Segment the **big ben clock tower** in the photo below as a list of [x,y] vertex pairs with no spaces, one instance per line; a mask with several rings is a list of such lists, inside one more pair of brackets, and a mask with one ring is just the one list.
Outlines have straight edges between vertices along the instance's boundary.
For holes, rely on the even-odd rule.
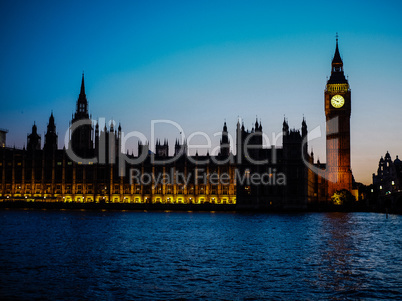
[[328,184],[328,191],[327,198],[329,199],[336,191],[344,189],[351,191],[352,187],[351,158],[350,160],[350,127],[351,105],[351,93],[348,81],[345,77],[343,69],[343,62],[340,55],[338,45],[338,38],[337,36],[335,53],[332,62],[331,76],[327,82],[325,93],[326,136],[326,142],[327,162],[326,173]]

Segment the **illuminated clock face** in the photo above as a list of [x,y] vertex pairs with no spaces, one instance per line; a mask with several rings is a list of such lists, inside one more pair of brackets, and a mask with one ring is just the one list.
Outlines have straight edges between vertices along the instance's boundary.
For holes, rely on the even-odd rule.
[[344,99],[341,95],[336,95],[331,98],[331,103],[334,108],[341,108],[344,104],[345,100]]

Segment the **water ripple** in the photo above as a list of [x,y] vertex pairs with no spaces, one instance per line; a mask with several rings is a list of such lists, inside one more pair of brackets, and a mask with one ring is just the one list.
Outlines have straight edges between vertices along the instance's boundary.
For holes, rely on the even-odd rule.
[[322,299],[338,300],[357,299],[398,299],[402,294],[402,216],[391,215],[387,220],[383,214],[363,213],[252,214],[165,213],[66,211],[0,210],[0,297],[7,299],[62,299],[66,300],[87,299],[107,300],[111,299],[236,300],[278,300],[301,299],[311,300]]

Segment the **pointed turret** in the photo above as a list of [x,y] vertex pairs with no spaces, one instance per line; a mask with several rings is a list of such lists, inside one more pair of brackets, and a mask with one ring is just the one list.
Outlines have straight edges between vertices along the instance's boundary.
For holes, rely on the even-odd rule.
[[305,137],[307,134],[307,125],[304,117],[303,116],[302,127],[302,137]]
[[51,115],[49,119],[49,121],[48,128],[50,126],[54,127],[55,126],[53,112],[52,110]]
[[283,132],[284,137],[285,136],[289,134],[289,127],[285,117],[284,116],[283,126],[283,130],[282,128]]
[[84,71],[82,74],[82,79],[81,86],[80,95],[85,95],[85,90],[84,75]]
[[164,137],[163,144],[162,143],[160,139],[157,139],[155,147],[155,154],[158,156],[162,157],[166,157],[169,155],[169,151],[168,140],[165,138]]
[[224,123],[222,134],[222,138],[220,142],[220,153],[221,155],[226,157],[229,156],[230,150],[230,146],[228,133],[226,121]]
[[58,137],[56,132],[56,128],[54,119],[53,112],[52,112],[50,117],[49,118],[49,122],[47,128],[47,132],[45,135],[45,139],[44,150],[48,152],[53,152],[51,151],[57,150],[57,141]]
[[32,127],[32,132],[27,137],[27,149],[28,151],[39,150],[41,149],[41,138],[38,134],[37,131],[37,127],[34,121],[34,125]]
[[83,72],[82,77],[80,92],[77,102],[76,111],[73,121],[86,118],[89,118],[88,109],[88,102],[86,97],[85,90],[84,74]]

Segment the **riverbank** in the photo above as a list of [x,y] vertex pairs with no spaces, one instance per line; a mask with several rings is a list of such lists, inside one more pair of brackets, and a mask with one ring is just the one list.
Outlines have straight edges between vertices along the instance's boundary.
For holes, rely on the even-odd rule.
[[202,204],[162,204],[158,203],[154,204],[145,203],[80,203],[48,202],[36,202],[14,201],[4,201],[0,203],[0,209],[38,209],[61,210],[119,210],[142,211],[180,211],[184,212],[193,211],[220,212],[377,212],[398,214],[402,214],[402,210],[370,207],[359,204],[349,205],[317,204],[311,204],[304,208],[269,207],[261,208],[240,208],[233,204],[210,204],[206,203]]

